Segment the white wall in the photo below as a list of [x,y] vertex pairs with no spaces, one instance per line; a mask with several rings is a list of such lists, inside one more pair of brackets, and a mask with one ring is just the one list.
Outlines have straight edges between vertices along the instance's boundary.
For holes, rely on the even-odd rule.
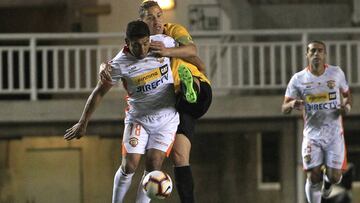
[[[98,0],[98,4],[111,4],[111,12],[109,15],[105,15],[99,16],[98,21],[98,32],[122,32],[125,30],[126,26],[129,21],[134,20],[138,18],[138,8],[142,1],[143,0]],[[179,0],[177,1],[176,8],[171,11],[164,11],[165,22],[170,22],[179,23],[187,26],[187,12],[187,7],[190,1],[186,0],[181,0],[181,4]]]

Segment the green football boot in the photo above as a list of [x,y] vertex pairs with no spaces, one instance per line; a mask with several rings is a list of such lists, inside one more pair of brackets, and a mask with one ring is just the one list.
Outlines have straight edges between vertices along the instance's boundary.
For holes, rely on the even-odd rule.
[[197,93],[194,88],[193,86],[194,81],[193,78],[191,71],[185,66],[184,65],[180,65],[178,69],[178,72],[180,80],[182,85],[182,89],[185,99],[190,103],[196,103],[197,101]]

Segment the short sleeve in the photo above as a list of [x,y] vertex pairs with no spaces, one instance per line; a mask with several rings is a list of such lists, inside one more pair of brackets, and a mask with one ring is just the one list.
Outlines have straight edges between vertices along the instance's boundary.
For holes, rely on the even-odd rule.
[[116,85],[117,84],[121,81],[122,75],[121,71],[120,64],[115,61],[110,61],[109,63],[111,66],[111,71],[112,85]]
[[160,34],[155,35],[151,36],[151,40],[154,41],[160,41],[164,43],[165,47],[169,48],[176,47],[176,42],[173,38],[166,35]]
[[186,28],[178,24],[173,24],[168,26],[170,27],[168,28],[169,32],[167,34],[173,38],[174,38],[176,42],[180,44],[185,45],[189,44],[194,43],[192,38],[190,34]]
[[290,80],[287,86],[285,94],[285,97],[293,98],[295,99],[300,98],[300,94],[298,89],[296,85],[296,76],[294,75]]
[[339,68],[339,78],[340,88],[342,92],[347,92],[349,90],[349,86],[344,73],[340,67]]

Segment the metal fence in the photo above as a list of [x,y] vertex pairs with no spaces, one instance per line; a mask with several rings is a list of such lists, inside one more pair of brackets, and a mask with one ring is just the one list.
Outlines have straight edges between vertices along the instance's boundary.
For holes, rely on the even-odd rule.
[[[192,33],[198,48],[199,55],[205,61],[207,74],[212,83],[215,92],[226,92],[230,90],[272,90],[283,89],[292,75],[306,66],[305,51],[307,42],[315,39],[325,41],[327,45],[328,63],[340,65],[347,76],[350,86],[355,87],[360,87],[360,29],[301,29],[297,30],[247,30],[200,32]],[[123,43],[123,33],[59,33],[57,34],[0,34],[0,95],[29,95],[32,100],[37,100],[40,94],[72,94],[91,91],[96,84],[99,63],[110,59],[120,50]]]

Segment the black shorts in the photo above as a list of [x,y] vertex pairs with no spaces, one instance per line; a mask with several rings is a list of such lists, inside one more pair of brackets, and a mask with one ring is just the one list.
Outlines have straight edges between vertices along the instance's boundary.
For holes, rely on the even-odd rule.
[[196,103],[189,103],[184,99],[183,95],[178,95],[177,97],[177,101],[176,108],[179,113],[180,117],[180,124],[178,125],[177,134],[183,134],[190,139],[193,135],[195,130],[195,126],[197,119],[203,116],[208,110],[211,104],[212,100],[212,91],[211,87],[208,83],[204,82],[200,82],[200,94],[198,95],[198,99]]

